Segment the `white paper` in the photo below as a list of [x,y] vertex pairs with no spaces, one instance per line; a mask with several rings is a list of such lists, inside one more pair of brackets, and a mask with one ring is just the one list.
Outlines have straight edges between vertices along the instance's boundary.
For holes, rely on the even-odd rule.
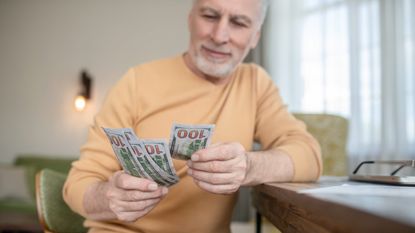
[[415,198],[415,187],[409,187],[397,186],[385,185],[371,184],[367,185],[349,184],[342,184],[342,185],[326,187],[318,188],[307,189],[298,191],[299,193],[310,194],[328,194],[351,195],[361,195],[382,196],[392,196],[407,197],[411,197]]

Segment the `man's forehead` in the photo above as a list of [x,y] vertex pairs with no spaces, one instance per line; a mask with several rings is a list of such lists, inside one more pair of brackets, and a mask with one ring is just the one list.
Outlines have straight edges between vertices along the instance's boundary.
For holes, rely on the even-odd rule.
[[227,13],[227,14],[243,16],[253,19],[259,16],[260,12],[260,6],[261,0],[199,0],[197,4],[198,4],[198,9],[204,8],[208,8],[217,11],[221,13]]

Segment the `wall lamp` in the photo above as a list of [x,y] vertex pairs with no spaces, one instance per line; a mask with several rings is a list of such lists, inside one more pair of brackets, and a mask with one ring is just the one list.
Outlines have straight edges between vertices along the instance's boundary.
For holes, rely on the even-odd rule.
[[74,101],[74,105],[76,110],[80,112],[84,110],[86,106],[87,102],[91,97],[92,79],[92,78],[88,73],[86,70],[82,70],[80,76],[81,90],[76,97]]

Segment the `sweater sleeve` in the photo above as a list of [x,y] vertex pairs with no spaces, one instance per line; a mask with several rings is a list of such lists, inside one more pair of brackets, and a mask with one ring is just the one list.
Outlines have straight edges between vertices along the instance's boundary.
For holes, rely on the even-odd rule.
[[255,140],[259,141],[264,149],[276,148],[288,154],[293,162],[294,170],[294,176],[293,181],[313,181],[318,179],[322,171],[321,149],[317,141],[306,131],[306,127],[304,123],[296,119],[293,115],[288,112],[287,107],[283,103],[278,90],[269,76],[263,69],[258,68],[256,82],[257,112],[255,126]]
[[119,128],[126,127],[131,127],[134,123],[137,112],[137,108],[135,102],[135,73],[132,68],[124,76],[111,90],[106,98],[100,111],[95,117],[93,125],[90,127],[88,138],[86,144],[81,147],[81,155],[79,160],[73,162],[72,167],[69,173],[63,189],[63,197],[66,203],[76,212],[86,217],[86,214],[83,207],[83,199],[86,189],[93,183],[101,181],[107,181],[114,172],[121,169],[120,165],[114,154],[110,144],[101,127]]

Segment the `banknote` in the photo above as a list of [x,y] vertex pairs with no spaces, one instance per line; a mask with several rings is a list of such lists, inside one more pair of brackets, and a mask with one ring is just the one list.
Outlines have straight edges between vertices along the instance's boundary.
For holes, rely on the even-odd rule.
[[141,177],[142,175],[137,164],[132,155],[132,152],[127,141],[123,132],[119,130],[107,128],[103,128],[103,129],[107,136],[110,142],[114,152],[122,167],[125,171],[127,173],[134,176]]
[[[118,129],[103,128],[113,146],[113,149],[121,165],[125,171],[129,174],[134,176],[139,177],[150,179],[161,185],[169,186],[175,183],[175,180],[167,181],[160,176],[151,166],[142,166],[135,154],[140,152],[137,148],[133,148],[128,141],[132,139],[132,135],[131,134],[132,130],[128,128],[116,128]],[[141,150],[145,152],[144,145]],[[147,160],[151,160],[147,154]]]
[[[127,136],[129,145],[131,146],[135,158],[139,163],[141,167],[143,167],[147,175],[151,177],[151,179],[161,184],[169,186],[178,182],[179,180],[176,174],[169,174],[153,160],[151,156],[147,152],[144,145],[142,140],[139,140],[135,134],[132,129],[125,129],[125,134],[129,136]],[[170,170],[175,171],[173,167],[167,169]],[[172,162],[169,164],[173,166]]]
[[142,141],[145,147],[147,153],[153,160],[157,165],[170,175],[178,178],[172,161],[167,141],[163,140],[151,139],[144,139],[140,141]]
[[156,167],[156,165],[146,153],[144,146],[141,142],[135,142],[133,141],[129,143],[133,149],[135,157],[139,162],[140,164],[144,169],[146,173],[146,176],[150,177],[150,179],[162,185],[164,185],[168,186],[176,182],[174,179],[168,179],[166,174],[162,174],[160,171],[161,169]]
[[170,141],[170,153],[173,158],[185,160],[189,160],[192,154],[198,150],[206,148],[210,143],[211,137],[213,133],[215,125],[211,124],[201,125],[192,125],[180,124],[174,123],[171,130]]
[[132,143],[139,140],[132,129],[130,128],[121,128],[119,129],[112,129],[114,130],[118,130],[119,132],[124,134],[127,141],[131,149],[132,153],[132,157],[136,162],[138,166],[139,167],[144,171],[142,176],[140,177],[144,177],[148,179],[156,180],[156,178],[157,174],[153,174],[153,172],[148,167],[144,166],[140,160],[141,158],[145,156],[145,152],[142,147],[133,146]]
[[173,164],[172,157],[185,160],[189,159],[193,153],[200,149],[206,148],[210,143],[215,125],[197,125],[173,124],[171,134],[170,147],[165,139],[139,139],[135,133],[131,128],[103,128],[110,142],[116,156],[124,170],[129,174],[137,177],[141,177],[152,180],[161,185],[170,186],[178,182],[179,178],[177,175]]

